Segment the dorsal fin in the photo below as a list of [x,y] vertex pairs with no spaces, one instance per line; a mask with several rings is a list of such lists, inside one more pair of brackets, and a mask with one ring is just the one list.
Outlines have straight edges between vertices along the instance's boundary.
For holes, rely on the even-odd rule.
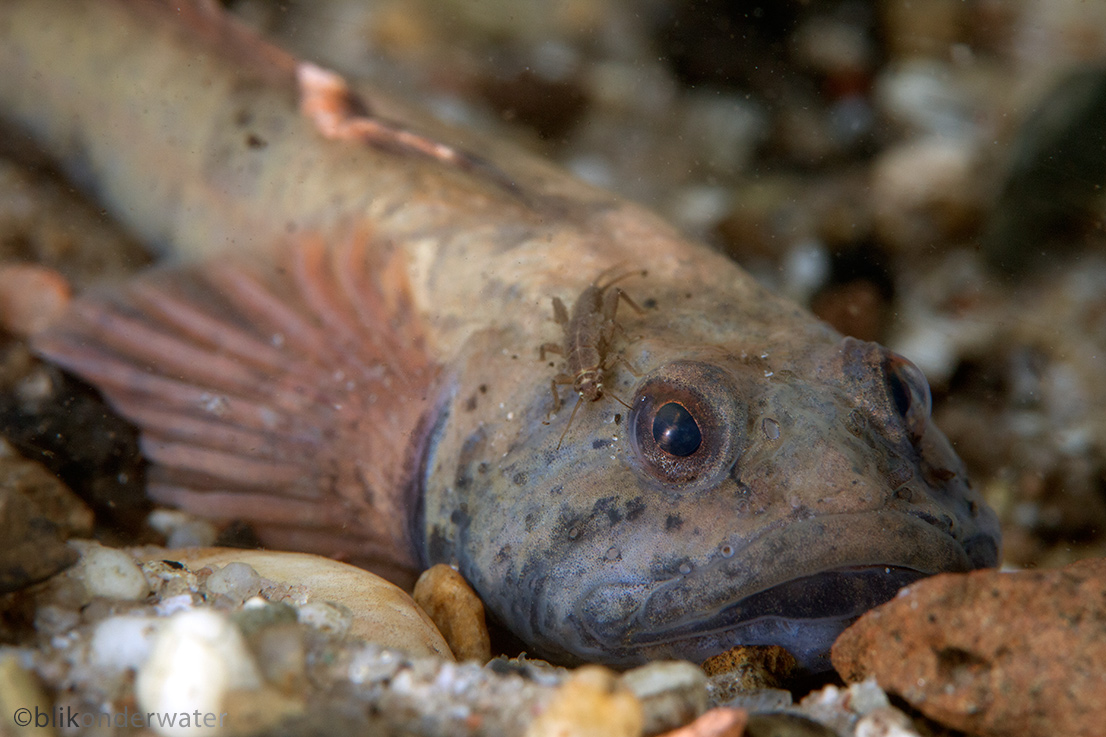
[[78,297],[66,320],[33,341],[36,352],[96,385],[119,412],[142,429],[142,450],[153,464],[147,488],[152,499],[217,521],[248,520],[267,546],[320,553],[352,561],[404,582],[416,564],[413,538],[413,466],[434,402],[435,367],[426,357],[419,325],[412,315],[404,269],[398,256],[384,257],[363,233],[331,248],[317,238],[305,238],[282,249],[276,265],[230,259],[153,271],[115,292]]

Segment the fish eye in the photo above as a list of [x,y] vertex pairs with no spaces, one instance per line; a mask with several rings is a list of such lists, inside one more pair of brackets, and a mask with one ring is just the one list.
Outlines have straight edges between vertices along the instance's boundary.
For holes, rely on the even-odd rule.
[[665,404],[656,412],[652,426],[653,438],[659,448],[673,456],[682,457],[690,455],[701,446],[702,435],[697,422],[688,410],[678,402],[672,401]]
[[630,439],[641,472],[666,486],[679,486],[681,491],[715,485],[729,472],[738,456],[742,428],[745,427],[745,414],[730,376],[718,366],[694,361],[679,361],[662,367],[648,376],[636,390],[628,422]]
[[924,434],[929,422],[932,401],[929,385],[923,373],[909,360],[897,354],[890,353],[884,363],[884,374],[888,392],[895,407],[912,438],[917,440]]

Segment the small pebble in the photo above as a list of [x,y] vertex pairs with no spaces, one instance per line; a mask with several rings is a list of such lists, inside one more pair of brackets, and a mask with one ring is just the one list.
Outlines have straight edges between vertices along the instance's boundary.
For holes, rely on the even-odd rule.
[[242,562],[231,562],[215,571],[207,578],[206,583],[208,590],[216,594],[226,595],[237,605],[241,604],[247,599],[258,594],[262,587],[262,579],[252,567]]
[[121,671],[127,669],[137,670],[148,658],[162,622],[154,618],[132,615],[119,615],[102,620],[96,624],[90,642],[89,655],[92,666],[112,671]]
[[349,631],[353,615],[347,608],[333,602],[321,601],[313,601],[300,606],[297,611],[298,621],[316,628],[330,634],[341,636]]
[[[240,633],[227,617],[210,610],[199,610],[178,614],[169,619],[157,637],[150,656],[137,674],[136,691],[140,707],[148,712],[218,714],[226,712],[226,696],[232,689],[257,689],[261,683],[260,675]],[[177,724],[171,727],[154,725],[156,732],[167,737],[192,733],[191,729]]]
[[899,710],[888,707],[884,707],[872,711],[860,719],[856,725],[854,733],[855,737],[920,737],[920,733],[914,729],[913,725],[909,718]]
[[601,666],[583,666],[572,673],[570,677],[554,694],[544,710],[531,723],[525,733],[526,737],[638,737],[643,734],[644,720],[642,705],[629,689],[622,685],[613,672]]
[[33,264],[19,263],[0,264],[0,328],[18,337],[28,337],[44,330],[56,322],[67,309],[71,296],[71,291],[67,280],[53,269]]
[[32,722],[26,726],[14,723],[18,710],[28,710],[32,715],[35,711],[50,713],[51,706],[33,674],[21,667],[16,657],[9,655],[0,655],[0,734],[21,737],[53,737],[55,731],[51,725],[39,726]]
[[62,634],[71,630],[80,623],[80,616],[75,610],[52,605],[44,605],[37,609],[34,616],[34,626],[37,632],[50,636]]
[[289,624],[281,624],[261,629],[249,639],[265,680],[281,691],[288,694],[302,693],[304,687],[304,681],[306,670],[306,652],[302,628]]
[[80,579],[91,596],[130,601],[143,600],[150,592],[149,583],[135,559],[129,554],[123,551],[105,547],[96,542],[84,540],[72,540],[67,544],[81,554],[81,558],[73,571],[73,575]]
[[154,509],[147,517],[147,523],[166,538],[166,547],[172,549],[182,548],[205,547],[213,545],[219,533],[211,522],[178,510]]
[[622,677],[622,683],[642,702],[646,734],[652,734],[673,729],[694,720],[707,710],[707,677],[702,669],[687,661],[658,661],[626,672]]
[[457,570],[448,565],[438,564],[423,572],[416,583],[413,593],[414,600],[433,620],[459,661],[473,660],[482,664],[491,659],[490,639],[486,623],[483,603]]

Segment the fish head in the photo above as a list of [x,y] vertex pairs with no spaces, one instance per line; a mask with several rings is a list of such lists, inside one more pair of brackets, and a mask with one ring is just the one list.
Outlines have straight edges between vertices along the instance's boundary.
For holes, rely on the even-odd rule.
[[454,483],[451,524],[438,526],[431,557],[454,562],[482,596],[490,612],[542,655],[561,662],[600,662],[623,668],[658,658],[701,660],[737,645],[783,645],[811,672],[829,669],[828,650],[838,634],[867,610],[893,597],[899,588],[928,575],[997,565],[1000,538],[996,517],[969,483],[962,463],[930,418],[930,391],[922,373],[906,359],[877,344],[839,336],[823,326],[808,329],[808,339],[764,349],[762,339],[721,342],[716,334],[700,335],[671,314],[660,328],[641,327],[622,353],[628,368],[610,373],[608,388],[626,402],[601,401],[583,407],[565,433],[564,416],[548,419],[549,400],[541,398],[518,416],[512,441],[490,452],[495,426],[487,422],[471,434]]

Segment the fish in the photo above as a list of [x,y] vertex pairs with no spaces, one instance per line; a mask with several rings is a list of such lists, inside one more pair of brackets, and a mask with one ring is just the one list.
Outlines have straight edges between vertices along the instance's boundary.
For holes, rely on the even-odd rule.
[[[60,166],[164,258],[149,273],[78,296],[64,320],[32,339],[36,353],[97,386],[116,411],[140,428],[150,499],[220,522],[248,521],[266,546],[340,557],[402,582],[433,563],[452,564],[481,597],[491,618],[514,632],[529,650],[554,661],[627,667],[659,658],[702,659],[737,645],[782,645],[810,672],[826,671],[831,642],[858,616],[922,576],[996,566],[1002,542],[997,520],[932,417],[929,384],[913,363],[880,345],[842,336],[795,304],[770,292],[728,258],[683,236],[648,210],[581,182],[509,145],[453,130],[377,90],[294,58],[204,1],[8,0],[0,8],[0,114],[54,155]],[[565,342],[567,326],[551,319],[549,303],[575,304],[601,275],[634,270],[632,293],[641,310],[609,313],[618,328],[603,332],[603,396],[582,404],[572,421],[553,407],[550,383],[567,370],[561,357],[539,357],[540,346]]]

